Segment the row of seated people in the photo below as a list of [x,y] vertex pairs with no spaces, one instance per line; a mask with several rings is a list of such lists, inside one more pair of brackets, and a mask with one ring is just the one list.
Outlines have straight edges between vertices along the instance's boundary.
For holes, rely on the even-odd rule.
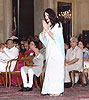
[[[79,43],[77,46],[77,39],[74,37],[73,36],[70,40],[70,44],[71,48],[67,50],[66,54],[65,65],[65,88],[66,86],[66,82],[67,84],[67,88],[69,83],[69,87],[71,83],[70,80],[71,82],[69,72],[73,70],[77,70],[81,72],[83,71],[83,65],[82,64],[83,60],[82,62],[83,58],[83,50],[80,48]],[[87,55],[85,51],[84,56],[84,58],[86,58],[86,54]],[[86,84],[86,80],[84,83]],[[77,78],[77,75],[76,76]]]
[[[33,53],[36,57],[38,55],[36,53],[40,52],[39,53],[41,52],[43,55],[44,59],[46,58],[44,56],[45,52],[45,48],[43,48],[39,50],[39,43],[35,41],[33,41],[33,40],[28,43],[27,41],[23,44],[21,44],[22,48],[20,49],[18,45],[15,43],[14,43],[12,39],[8,39],[6,42],[6,44],[1,44],[0,47],[0,63],[1,65],[0,66],[2,66],[2,68],[0,68],[0,72],[5,72],[6,71],[5,66],[6,68],[7,63],[9,60],[18,58],[19,55],[19,58],[24,58],[25,56],[29,56],[25,54],[33,55]],[[19,71],[21,70],[21,66],[22,68],[24,64],[23,60],[20,60],[19,63]],[[15,85],[17,84],[17,81],[15,77],[17,76],[11,76],[13,77],[12,80],[12,84]],[[11,71],[16,70],[16,67],[18,66],[15,66],[16,62],[15,60],[13,66],[11,66]],[[37,46],[37,50],[36,51],[32,49],[36,48],[36,44]],[[20,77],[20,81],[22,85],[22,81]],[[36,61],[33,63],[38,63]],[[9,71],[9,70],[10,69],[6,70]]]
[[[82,41],[77,41],[77,39],[73,37],[73,38],[70,39],[70,45],[69,43],[65,43],[66,56],[65,63],[65,87],[71,87],[71,81],[69,72],[75,70],[80,71],[78,72],[83,72],[84,70],[83,81],[86,86],[87,84],[86,80],[87,76],[87,73],[89,73],[89,43],[86,43],[86,44],[85,48]],[[76,77],[76,83],[78,81],[79,77],[76,73],[75,77],[76,75],[75,79]],[[84,66],[83,63],[83,58],[84,60]],[[86,74],[86,78],[85,76]],[[88,76],[89,78],[89,75]]]
[[[26,52],[32,55],[33,54],[35,53],[35,57],[37,52],[38,55],[38,51],[40,52],[43,53],[43,56],[45,51],[44,47],[39,51],[39,46],[37,46],[38,49],[36,49],[36,51],[32,49],[35,48],[36,48],[36,44],[34,41],[32,41],[29,43],[29,47],[27,46],[28,44],[28,42],[25,42],[22,47],[24,49],[21,49],[17,46],[19,45],[14,44],[13,41],[14,40],[8,39],[6,42],[6,46],[5,46],[1,44],[0,51],[0,63],[2,67],[0,68],[0,72],[4,72],[5,70],[5,69],[7,62],[8,61],[12,59],[14,59],[18,57],[19,54],[20,58],[25,56]],[[71,46],[66,52],[65,67],[65,88],[67,83],[67,87],[69,83],[70,85],[70,79],[69,72],[73,70],[83,71],[82,62],[83,55],[83,51],[79,46],[78,48],[79,44],[77,47],[77,42],[76,38],[72,37],[70,40],[70,46]],[[22,67],[22,72],[25,68],[26,69],[25,74],[27,73],[29,69],[26,67],[23,68],[23,61],[20,61],[19,69],[20,71]],[[26,87],[26,84],[23,77],[24,77],[22,73],[21,75],[23,80],[24,86],[25,87]],[[11,66],[11,71],[16,70],[15,67],[16,66],[12,67]],[[32,78],[34,73],[33,72],[35,72],[34,69],[32,70],[31,68],[31,70],[33,74],[32,73]],[[15,83],[13,84],[18,84],[14,81],[16,80],[12,80],[12,84]],[[30,87],[31,88],[32,83],[31,82],[29,88]],[[25,51],[24,48],[28,50]],[[23,91],[24,89],[24,88],[22,89]],[[16,63],[15,61],[14,63]],[[32,82],[34,81],[30,81]],[[45,57],[44,58],[45,60]],[[39,70],[40,72],[40,69]],[[26,81],[26,78],[25,79]],[[28,88],[28,85],[27,86]]]
[[[6,72],[6,70],[7,62],[11,60],[11,59],[15,59],[18,58],[19,52],[19,51],[14,45],[13,40],[9,39],[8,39],[5,44],[1,43],[0,46],[0,67],[1,65],[0,70],[0,74],[2,72]],[[10,70],[13,71],[15,67],[16,63],[16,62],[15,60],[12,64],[12,66]],[[9,71],[9,68],[7,68],[7,71]]]

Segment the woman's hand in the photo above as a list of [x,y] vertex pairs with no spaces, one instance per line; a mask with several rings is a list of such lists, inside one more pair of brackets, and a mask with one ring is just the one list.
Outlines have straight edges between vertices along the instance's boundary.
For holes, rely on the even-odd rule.
[[47,31],[48,29],[49,31],[49,27],[48,24],[44,21],[46,20],[42,20],[43,29]]
[[35,56],[38,56],[39,54],[39,49],[38,48],[34,48],[33,52],[34,51],[35,52]]
[[42,33],[45,33],[46,31],[44,28],[43,29]]
[[[52,39],[55,40],[54,37],[53,33],[49,30],[49,27],[47,23],[43,20],[42,22],[43,26],[43,27]],[[44,38],[44,37],[43,36],[43,38]]]

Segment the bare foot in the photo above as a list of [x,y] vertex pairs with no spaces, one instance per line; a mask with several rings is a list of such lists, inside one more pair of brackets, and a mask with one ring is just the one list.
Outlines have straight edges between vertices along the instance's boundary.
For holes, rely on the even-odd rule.
[[54,96],[59,96],[59,94],[54,94]]
[[50,96],[54,96],[54,94],[50,94]]
[[50,94],[50,96],[59,96],[59,94]]
[[50,96],[62,96],[64,94],[60,93],[62,94],[50,94]]
[[58,96],[63,96],[63,93],[62,93]]

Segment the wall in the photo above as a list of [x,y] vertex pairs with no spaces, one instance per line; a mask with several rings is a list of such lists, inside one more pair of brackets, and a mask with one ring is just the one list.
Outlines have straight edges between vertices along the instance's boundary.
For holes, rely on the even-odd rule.
[[3,13],[4,11],[3,16],[3,20],[4,18],[3,23],[4,23],[3,26],[3,37],[4,41],[3,39],[4,43],[12,34],[12,0],[3,0],[3,5],[4,3],[3,8]]
[[[72,1],[73,3],[73,33],[76,37],[76,35],[78,36],[81,32],[82,34],[82,30],[89,30],[89,0],[58,0],[60,1]],[[0,0],[0,42],[4,42],[11,34],[12,16],[12,0]],[[56,2],[57,0],[34,0],[34,34],[38,35],[42,30],[42,26],[43,12],[47,7],[51,7],[52,8],[56,11],[57,10],[56,7]]]
[[77,36],[82,33],[82,30],[89,30],[89,0],[77,0],[75,1],[74,2],[75,8],[73,14],[74,12],[74,31],[73,31],[76,36]]
[[4,41],[3,40],[3,37],[2,39],[3,35],[3,0],[0,0],[0,42]]
[[35,4],[34,5],[35,9],[34,10],[34,15],[35,21],[34,19],[35,24],[34,22],[35,26],[35,34],[37,34],[42,30],[42,26],[41,22],[42,18],[42,14],[45,8],[46,9],[48,7],[50,7],[54,9],[56,12],[57,10],[56,2],[58,1],[69,2],[71,2],[73,5],[73,11],[72,16],[73,14],[73,20],[72,21],[73,25],[72,32],[74,36],[77,36],[82,33],[82,30],[89,30],[89,0],[34,0]]
[[72,18],[73,16],[72,24],[73,22],[73,28],[72,32],[74,36],[80,36],[78,35],[82,33],[82,30],[89,30],[89,0],[59,0],[57,1],[71,2],[73,5],[73,11],[72,16],[73,14]]
[[79,6],[81,10],[80,9],[81,16],[78,12],[78,14],[80,18],[80,21],[79,19],[80,22],[80,27],[81,25],[80,30],[81,33],[82,31],[83,30],[89,30],[89,0],[80,0],[82,1],[79,0],[80,6]]
[[12,0],[0,0],[0,43],[3,42],[7,41],[5,40],[8,39],[11,34],[12,24]]
[[49,7],[55,10],[56,10],[56,2],[55,1],[57,0],[34,0],[34,34],[37,35],[42,31],[42,25],[43,13],[45,9]]
[[42,21],[43,17],[44,5],[44,0],[34,0],[34,35],[38,35],[42,30]]

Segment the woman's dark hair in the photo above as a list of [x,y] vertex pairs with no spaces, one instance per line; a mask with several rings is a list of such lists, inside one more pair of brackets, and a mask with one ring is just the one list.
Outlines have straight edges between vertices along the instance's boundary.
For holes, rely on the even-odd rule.
[[57,16],[56,18],[56,14],[51,8],[47,8],[44,12],[44,18],[46,22],[47,22],[45,18],[45,12],[49,14],[49,18],[51,22],[52,25],[50,26],[53,28],[57,22],[58,23],[59,23],[59,27],[60,26],[60,22],[59,22]]
[[36,41],[32,40],[28,43],[30,44],[30,42],[34,42],[34,43],[37,49],[38,48],[39,50],[39,43]]
[[85,45],[83,41],[84,40],[79,40],[78,43],[81,42],[82,42],[82,43],[85,48]]

